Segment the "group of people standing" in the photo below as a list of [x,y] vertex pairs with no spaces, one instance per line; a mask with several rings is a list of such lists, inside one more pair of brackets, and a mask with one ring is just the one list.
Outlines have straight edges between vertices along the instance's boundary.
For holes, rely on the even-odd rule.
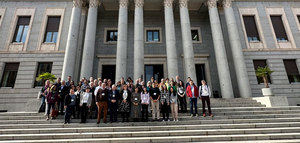
[[205,102],[208,107],[208,115],[213,117],[210,107],[210,102],[211,90],[204,80],[201,81],[201,86],[195,85],[192,79],[188,78],[185,84],[177,75],[175,79],[163,79],[159,82],[152,77],[151,80],[146,83],[140,78],[134,82],[130,77],[126,80],[123,78],[114,85],[110,79],[95,79],[91,77],[89,79],[82,78],[76,86],[69,75],[67,82],[58,78],[56,82],[52,84],[48,79],[45,83],[45,85],[41,90],[40,95],[42,102],[39,112],[44,112],[47,117],[47,120],[56,118],[58,114],[65,115],[65,124],[70,123],[71,118],[81,118],[81,123],[85,123],[87,118],[97,118],[97,124],[99,124],[102,119],[103,124],[107,122],[107,114],[110,114],[110,122],[118,122],[118,114],[120,114],[123,122],[129,122],[129,118],[133,121],[141,121],[145,122],[149,121],[148,117],[150,112],[152,113],[152,121],[170,121],[169,114],[171,113],[173,121],[178,121],[178,112],[187,113],[187,98],[190,103],[190,113],[191,117],[198,116],[197,107],[197,101],[199,97],[202,101],[202,116],[206,117]]

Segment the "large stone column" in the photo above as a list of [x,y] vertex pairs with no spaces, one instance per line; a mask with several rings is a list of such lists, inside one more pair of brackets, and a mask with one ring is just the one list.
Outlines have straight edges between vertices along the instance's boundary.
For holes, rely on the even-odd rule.
[[178,58],[176,45],[175,30],[174,22],[173,9],[173,1],[175,0],[164,0],[164,8],[165,22],[166,40],[166,47],[167,59],[168,77],[176,79],[175,78],[178,74]]
[[82,0],[73,0],[73,5],[72,12],[71,16],[69,29],[66,46],[62,74],[62,78],[63,80],[67,80],[67,77],[70,76],[74,77],[75,61],[77,48],[78,46],[78,39],[80,24],[81,14],[82,2],[83,4]]
[[183,50],[184,58],[185,70],[185,74],[186,78],[189,77],[191,77],[194,81],[194,83],[197,83],[196,73],[194,59],[194,53],[192,40],[191,31],[189,14],[188,7],[188,1],[190,0],[179,0],[180,12],[181,29],[182,35]]
[[122,77],[126,78],[127,60],[127,38],[128,20],[128,0],[119,0],[119,9],[118,28],[118,36],[117,43],[116,62],[116,81],[120,80],[121,76]]
[[97,18],[98,8],[100,4],[100,1],[98,0],[90,0],[89,3],[88,15],[87,20],[85,37],[84,44],[83,54],[82,61],[80,78],[86,77],[87,78],[91,77],[93,72],[93,67],[95,47],[95,41],[97,22]]
[[218,72],[219,80],[221,89],[221,93],[223,98],[234,98],[234,94],[233,92],[231,80],[228,63],[223,36],[220,22],[219,15],[217,7],[217,0],[208,0],[207,3],[209,11],[209,15],[211,27],[215,54]]
[[234,62],[235,71],[236,73],[239,90],[240,96],[244,98],[252,97],[251,96],[251,92],[248,74],[247,73],[246,65],[245,63],[241,45],[239,35],[235,18],[233,10],[231,6],[232,0],[223,0],[223,5],[225,16],[228,32],[231,48],[233,58]]
[[143,14],[143,10],[144,0],[135,0],[135,6],[134,25],[134,80],[138,79],[139,77],[143,77],[144,75],[144,29]]

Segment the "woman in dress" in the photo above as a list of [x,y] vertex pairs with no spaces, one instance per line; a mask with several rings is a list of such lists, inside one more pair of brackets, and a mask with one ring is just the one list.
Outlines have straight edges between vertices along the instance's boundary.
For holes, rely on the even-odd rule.
[[128,89],[127,85],[124,85],[120,95],[119,111],[120,111],[122,118],[122,122],[126,122],[124,121],[128,122],[129,121],[128,117],[129,118],[130,109],[131,93]]
[[141,98],[139,90],[138,86],[137,88],[136,86],[135,91],[132,95],[131,101],[132,105],[131,111],[132,115],[131,113],[134,122],[137,122],[139,120],[141,111]]
[[169,94],[167,88],[167,87],[168,86],[164,85],[162,87],[161,96],[161,100],[160,98],[161,104],[161,110],[163,117],[163,121],[170,121],[169,118],[169,110],[170,106],[169,99]]
[[177,93],[179,101],[180,111],[180,112],[185,113],[187,112],[187,103],[186,99],[185,88],[183,83],[180,79],[177,89]]

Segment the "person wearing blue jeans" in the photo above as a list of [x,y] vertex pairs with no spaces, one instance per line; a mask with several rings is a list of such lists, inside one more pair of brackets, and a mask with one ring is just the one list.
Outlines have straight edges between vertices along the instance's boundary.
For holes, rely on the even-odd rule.
[[[190,80],[189,85],[187,86],[186,93],[187,95],[190,99],[190,111],[191,117],[194,116],[198,116],[197,109],[197,99],[199,95],[198,93],[198,89],[196,85],[193,82],[193,80]],[[193,112],[193,107],[195,110],[195,112]]]

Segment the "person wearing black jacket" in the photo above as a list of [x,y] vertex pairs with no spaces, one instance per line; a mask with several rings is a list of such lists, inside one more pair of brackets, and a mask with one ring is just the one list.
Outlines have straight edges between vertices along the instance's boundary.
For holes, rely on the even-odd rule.
[[99,89],[96,96],[96,102],[98,109],[97,124],[99,124],[101,119],[101,113],[103,109],[103,122],[106,123],[107,118],[108,102],[107,104],[108,100],[108,92],[106,88],[106,84],[104,83],[102,83],[102,88]]
[[112,89],[109,95],[110,111],[110,122],[115,122],[117,121],[117,117],[118,101],[119,93],[115,85],[112,85]]
[[73,89],[71,89],[70,92],[70,94],[67,94],[65,97],[65,103],[64,108],[66,109],[65,114],[65,120],[64,124],[68,124],[70,123],[70,119],[76,104],[76,97],[75,93]]
[[59,98],[60,96],[59,100],[60,114],[63,115],[64,106],[64,102],[66,95],[68,95],[70,90],[68,86],[67,86],[65,81],[64,80],[61,82],[61,86],[59,88]]
[[119,112],[121,112],[122,120],[122,122],[127,122],[129,121],[128,117],[129,118],[131,106],[129,105],[131,105],[130,100],[131,102],[131,93],[128,89],[128,85],[125,85],[124,84],[123,89],[119,97],[120,97],[119,102]]

